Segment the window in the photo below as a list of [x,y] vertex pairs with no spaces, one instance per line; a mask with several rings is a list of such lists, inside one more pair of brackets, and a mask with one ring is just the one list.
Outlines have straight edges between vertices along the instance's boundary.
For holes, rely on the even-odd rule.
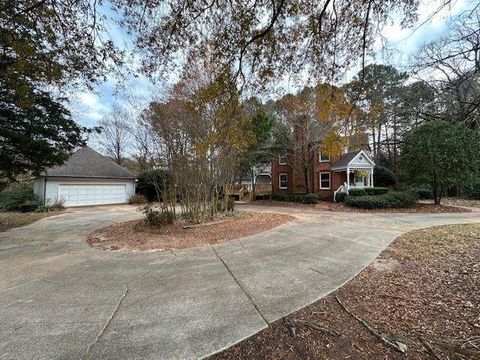
[[279,165],[283,165],[287,164],[287,152],[286,150],[282,150],[281,152],[280,150],[279,159]]
[[329,162],[330,160],[330,156],[322,153],[323,152],[320,152],[319,157],[319,162]]
[[285,173],[280,173],[279,176],[279,189],[287,189],[288,187],[287,174]]
[[330,173],[328,172],[320,172],[319,175],[320,185],[320,189],[323,190],[330,189]]

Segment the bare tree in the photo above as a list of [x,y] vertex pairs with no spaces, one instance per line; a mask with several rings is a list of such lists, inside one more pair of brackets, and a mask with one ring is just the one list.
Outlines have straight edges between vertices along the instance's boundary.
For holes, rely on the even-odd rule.
[[129,128],[132,139],[132,148],[131,155],[135,160],[138,166],[138,169],[140,173],[144,172],[154,166],[155,142],[155,135],[150,123],[145,118],[143,114],[137,118],[135,125],[129,127]]
[[113,159],[117,164],[122,165],[127,153],[127,150],[129,146],[131,130],[127,122],[126,113],[119,106],[115,105],[112,110],[111,114],[101,120],[99,124],[102,130],[98,137],[99,143],[104,153]]
[[457,17],[449,26],[449,30],[446,35],[439,39],[426,44],[419,52],[414,60],[415,62],[414,70],[437,88],[437,100],[439,104],[436,112],[425,112],[424,116],[434,119],[441,119],[463,123],[470,127],[480,131],[480,8],[477,4],[471,11],[466,11]]

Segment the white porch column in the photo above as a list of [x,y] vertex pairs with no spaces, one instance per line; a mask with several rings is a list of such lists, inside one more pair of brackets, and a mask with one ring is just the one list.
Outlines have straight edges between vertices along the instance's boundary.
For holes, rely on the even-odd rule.
[[374,170],[372,167],[370,170],[370,177],[369,182],[370,182],[369,186],[374,187],[374,181],[373,174]]
[[348,193],[350,186],[350,170],[348,166],[347,167],[346,171],[347,173],[347,193]]

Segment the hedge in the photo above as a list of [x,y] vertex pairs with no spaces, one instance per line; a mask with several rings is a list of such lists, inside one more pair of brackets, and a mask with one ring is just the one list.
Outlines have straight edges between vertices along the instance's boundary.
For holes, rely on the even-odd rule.
[[352,196],[358,196],[375,195],[379,195],[386,194],[389,190],[388,188],[382,187],[366,187],[364,188],[358,188],[350,189],[349,191],[349,195]]
[[413,207],[416,202],[415,196],[410,193],[406,192],[391,192],[381,195],[352,196],[350,195],[345,198],[344,203],[346,205],[352,207],[367,209],[397,208],[406,208]]
[[337,202],[343,202],[345,199],[347,195],[345,192],[339,192],[335,194],[335,199],[333,199]]
[[349,196],[354,196],[352,197],[359,196],[366,196],[367,194],[365,190],[365,188],[354,188],[349,190]]
[[374,167],[374,178],[375,184],[384,187],[393,186],[396,182],[396,178],[394,172],[388,168],[381,166],[378,165]]
[[408,191],[412,193],[418,199],[422,199],[426,200],[433,199],[433,192],[430,188],[424,187],[418,187],[416,188],[410,188]]
[[272,196],[272,200],[282,201],[293,202],[303,202],[304,198],[304,195],[298,194],[273,194]]
[[389,192],[389,189],[385,187],[366,187],[368,188],[364,188],[367,195],[381,195],[385,194]]
[[317,204],[319,201],[319,197],[317,194],[313,193],[309,193],[304,196],[303,203],[308,204]]
[[309,204],[316,204],[320,200],[318,195],[314,193],[311,193],[307,194],[272,194],[272,200],[280,201],[293,202]]

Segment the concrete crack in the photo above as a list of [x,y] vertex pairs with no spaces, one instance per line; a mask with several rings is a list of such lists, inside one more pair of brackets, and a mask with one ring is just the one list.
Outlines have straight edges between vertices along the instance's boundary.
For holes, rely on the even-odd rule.
[[127,294],[128,294],[129,290],[128,286],[124,283],[124,291],[121,297],[117,303],[111,315],[104,326],[95,339],[88,347],[85,353],[81,358],[81,360],[86,359],[87,356],[91,350],[100,339],[103,335],[109,326],[116,315],[120,306],[122,303]]
[[269,322],[268,321],[260,311],[257,305],[254,301],[252,297],[250,295],[245,289],[222,258],[222,257],[218,255],[217,251],[210,245],[209,245],[212,250],[216,256],[222,263],[225,267],[232,278],[234,280],[245,295],[256,311],[268,327]]
[[314,268],[310,267],[309,268],[310,270],[323,275],[324,274],[320,271]]

